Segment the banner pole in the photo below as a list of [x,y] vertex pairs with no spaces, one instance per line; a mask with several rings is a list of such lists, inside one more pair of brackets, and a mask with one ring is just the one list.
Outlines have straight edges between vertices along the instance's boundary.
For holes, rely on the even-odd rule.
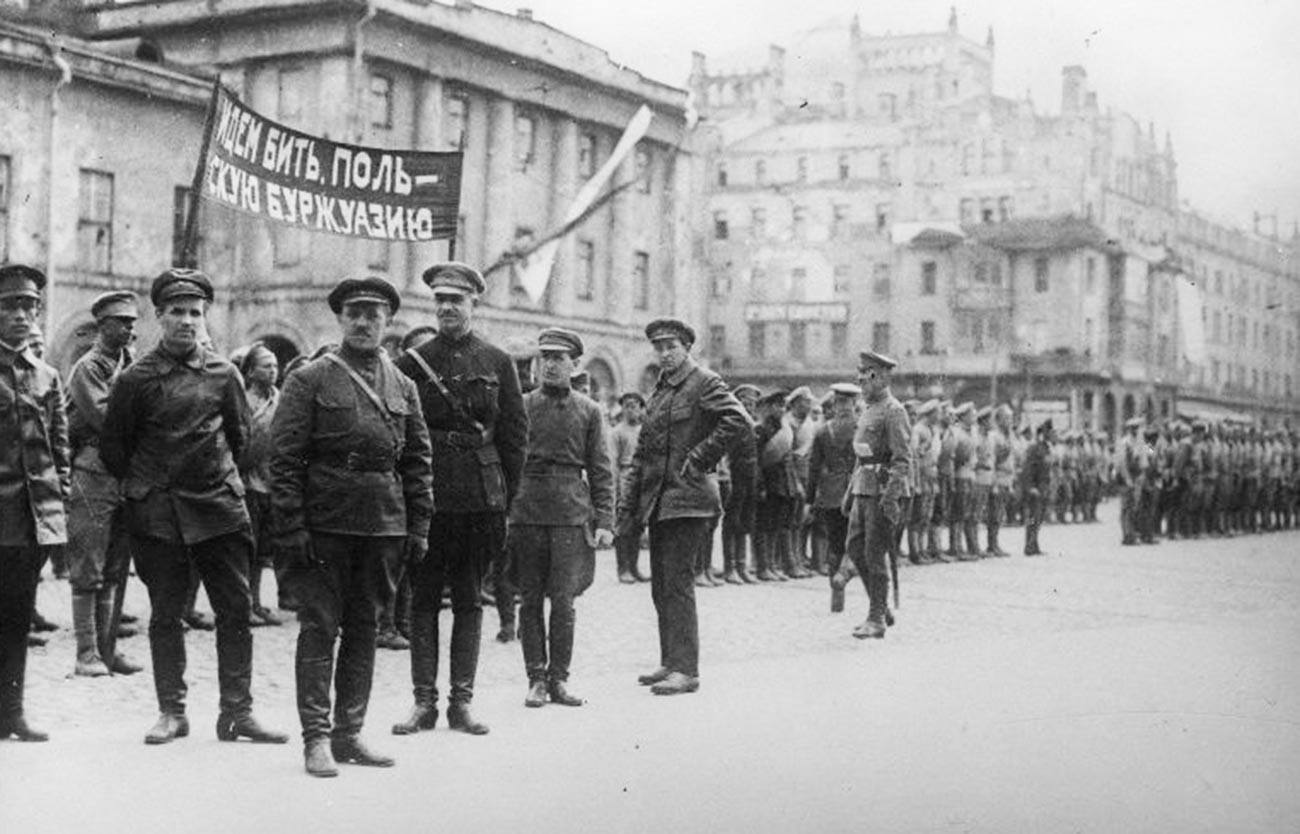
[[221,88],[220,80],[213,82],[212,92],[204,122],[201,148],[189,196],[189,205],[186,217],[180,267],[197,268],[197,256],[198,216],[200,195],[207,158],[210,146],[212,129]]

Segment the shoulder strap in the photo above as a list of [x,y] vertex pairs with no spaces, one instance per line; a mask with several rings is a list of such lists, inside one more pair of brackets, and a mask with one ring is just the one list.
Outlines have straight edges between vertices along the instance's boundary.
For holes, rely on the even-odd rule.
[[340,357],[336,353],[325,353],[323,358],[327,359],[346,371],[356,385],[361,389],[380,412],[382,414],[387,414],[386,406],[374,389],[352,368]]
[[448,389],[440,376],[432,367],[416,348],[410,348],[405,351],[405,355],[412,359],[422,370],[429,381],[448,405],[455,417],[481,431],[483,427],[481,423],[473,418],[467,413],[462,404]]

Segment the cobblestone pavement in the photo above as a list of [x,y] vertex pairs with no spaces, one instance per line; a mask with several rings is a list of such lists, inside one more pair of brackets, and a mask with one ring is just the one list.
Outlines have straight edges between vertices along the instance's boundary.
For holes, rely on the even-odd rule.
[[[1032,559],[1021,556],[1022,530],[1010,529],[1002,536],[1011,558],[901,569],[902,605],[886,641],[854,641],[849,632],[866,615],[861,586],[852,586],[847,613],[830,614],[825,578],[699,590],[703,690],[683,704],[678,699],[642,699],[634,675],[658,664],[649,585],[618,585],[611,552],[603,553],[594,587],[580,599],[571,689],[591,700],[584,710],[549,709],[545,733],[519,704],[526,690],[519,643],[497,644],[495,611],[486,609],[477,699],[478,716],[494,726],[490,743],[459,736],[444,744],[465,772],[503,778],[524,795],[552,796],[574,787],[555,782],[561,773],[586,781],[614,778],[599,763],[620,761],[607,746],[634,732],[638,751],[664,731],[687,745],[707,740],[694,765],[665,754],[669,769],[710,769],[681,783],[641,771],[634,773],[644,792],[636,807],[598,802],[585,811],[589,823],[624,831],[684,824],[684,830],[719,830],[707,809],[725,810],[728,830],[861,830],[848,803],[853,784],[885,767],[899,830],[1173,830],[1164,823],[1179,819],[1183,830],[1298,830],[1300,805],[1294,796],[1270,794],[1275,780],[1300,778],[1300,532],[1119,547],[1115,503],[1103,505],[1102,522],[1048,527],[1041,534],[1049,555]],[[6,798],[21,782],[33,797],[58,796],[31,769],[53,780],[101,778],[95,766],[66,751],[95,750],[145,768],[188,767],[181,742],[159,754],[138,742],[156,716],[151,677],[75,678],[67,583],[46,577],[39,594],[42,613],[64,626],[29,662],[28,712],[55,740],[49,745],[0,744],[0,831],[40,830],[8,827]],[[1132,740],[1155,731],[1152,744],[1169,746],[1175,731],[1125,727],[1133,702],[1163,714],[1160,692],[1184,705],[1168,714],[1250,713],[1230,734],[1221,755],[1198,745],[1187,756],[1205,756],[1201,801],[1216,789],[1217,762],[1236,768],[1233,780],[1252,780],[1262,765],[1250,760],[1250,749],[1275,766],[1268,778],[1239,788],[1253,801],[1214,805],[1222,814],[1196,816],[1177,804],[1189,787],[1179,769],[1156,776],[1088,770],[1085,779],[1120,793],[1149,781],[1160,792],[1160,806],[1144,815],[1127,806],[1101,811],[1074,796],[1068,781],[1043,781],[1056,764],[1021,775],[1039,788],[1037,801],[1002,780],[990,785],[974,725],[998,754],[1053,762],[1073,744],[1102,762],[1109,732],[1128,740],[1137,762],[1156,755]],[[258,712],[266,722],[294,732],[292,659],[296,624],[256,628],[254,689]],[[211,633],[188,633],[191,716],[211,764],[240,766],[236,745],[211,745],[211,720],[216,716],[215,652]],[[380,651],[367,733],[388,752],[408,751],[386,730],[410,703],[407,653]],[[873,752],[849,745],[887,739],[885,750],[907,750],[909,732],[954,734],[936,742],[957,747],[913,763],[873,759]],[[300,774],[296,746],[274,755],[275,765],[230,778],[284,780],[297,800],[327,795]],[[366,792],[371,775],[338,781],[340,808],[354,819],[388,811]],[[572,772],[567,758],[555,773],[546,759],[529,763],[523,752],[574,743],[578,752],[590,747],[587,769]],[[1078,716],[1103,715],[1113,705],[1117,726],[1089,729],[1087,717],[1049,730],[1035,723],[1044,714],[1069,715],[1073,703]],[[940,811],[926,804],[928,778],[962,803]],[[779,814],[753,814],[765,791],[785,792]],[[133,579],[126,609],[147,619],[147,596]],[[121,813],[100,830],[153,830]],[[147,638],[123,640],[123,650],[147,665]],[[69,823],[69,814],[42,816],[37,806],[15,820]],[[233,811],[186,830],[227,830]],[[540,830],[568,827],[563,814],[547,809]],[[919,731],[911,707],[945,717]],[[871,719],[863,704],[897,717],[892,727]],[[784,743],[792,759],[788,774],[770,744]],[[645,818],[651,795],[667,799]],[[271,790],[264,783],[249,784],[258,796]],[[504,823],[514,819],[508,812],[486,817]],[[756,775],[745,760],[751,757],[765,769]],[[1220,740],[1218,724],[1201,735]],[[822,796],[815,809],[799,798]]]

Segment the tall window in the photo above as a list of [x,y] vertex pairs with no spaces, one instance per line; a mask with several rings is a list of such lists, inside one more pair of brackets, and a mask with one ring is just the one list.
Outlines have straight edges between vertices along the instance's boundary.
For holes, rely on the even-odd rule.
[[1034,261],[1034,270],[1035,292],[1047,292],[1049,288],[1049,261],[1047,257],[1037,257]]
[[808,163],[807,158],[802,156],[797,158],[796,163],[796,181],[800,182],[804,182],[807,180],[808,172]]
[[1091,294],[1096,290],[1096,257],[1089,256],[1086,260],[1086,293]]
[[806,299],[807,281],[807,270],[803,267],[797,267],[792,269],[791,273],[790,288],[788,297],[790,301],[802,301]]
[[796,240],[803,240],[806,234],[807,218],[807,211],[806,207],[800,206],[795,206],[792,211],[792,237]]
[[729,297],[731,292],[731,275],[727,268],[715,268],[711,274],[710,294],[713,299],[718,300],[723,300]]
[[635,307],[639,310],[648,310],[650,299],[649,265],[647,253],[638,251],[634,253],[633,266],[633,282]]
[[883,233],[887,231],[890,217],[890,203],[877,203],[875,209],[875,228],[877,233]]
[[789,323],[789,346],[790,358],[801,361],[806,358],[807,331],[807,322],[799,321]]
[[594,133],[584,132],[579,139],[579,156],[578,161],[579,175],[584,178],[589,178],[593,176],[596,168],[597,139]]
[[984,327],[983,319],[978,316],[973,316],[970,323],[971,337],[973,345],[973,352],[977,353],[981,353],[985,350]]
[[876,352],[887,353],[890,351],[890,324],[887,322],[874,322],[872,329],[872,350]]
[[766,164],[765,160],[760,159],[755,162],[754,169],[754,173],[755,183],[759,185],[765,184],[767,178],[766,173]]
[[536,120],[531,115],[517,115],[515,119],[514,140],[514,152],[516,165],[520,170],[524,170],[534,161],[535,149]]
[[652,160],[650,151],[646,148],[638,147],[635,154],[635,173],[637,181],[637,189],[640,193],[647,194],[651,193],[652,177]]
[[848,204],[835,204],[833,208],[832,224],[830,230],[832,238],[839,239],[847,239],[849,236],[849,218],[850,208]]
[[751,209],[751,222],[750,227],[752,239],[761,240],[766,238],[767,232],[766,226],[767,218],[765,209],[760,207]]
[[184,186],[176,186],[173,192],[173,226],[172,265],[177,266],[184,265],[185,230],[189,214],[191,189]]
[[832,322],[830,328],[830,349],[833,356],[840,357],[846,355],[848,350],[848,326],[846,322]]
[[718,240],[727,240],[729,237],[729,227],[727,213],[724,211],[715,211],[713,215],[714,225],[714,238]]
[[937,263],[934,261],[926,261],[922,263],[921,276],[921,295],[935,295],[937,291]]
[[721,357],[727,354],[726,330],[724,325],[710,325],[709,332],[709,354],[713,357]]
[[575,295],[582,300],[591,300],[595,298],[596,278],[596,270],[595,247],[594,242],[587,240],[578,240],[576,248],[576,256]]
[[114,178],[113,174],[87,169],[80,169],[80,210],[78,226],[79,260],[80,269],[97,273],[110,273],[112,269],[112,251],[114,199]]
[[874,298],[878,300],[884,300],[889,298],[892,292],[891,281],[891,268],[889,264],[875,264],[872,271],[873,291]]
[[851,175],[850,157],[846,154],[838,157],[838,172],[839,180],[846,181],[850,179]]
[[847,264],[839,264],[834,267],[833,278],[833,293],[838,296],[848,295],[851,290],[851,266]]
[[277,112],[279,121],[287,123],[291,125],[301,121],[304,109],[304,86],[305,72],[299,67],[283,68],[279,71]]
[[889,152],[881,152],[878,162],[878,174],[880,179],[888,181],[892,179],[892,161]]
[[380,74],[371,74],[370,79],[369,99],[370,109],[370,121],[372,126],[386,129],[392,127],[392,81],[390,77]]
[[716,171],[716,181],[718,186],[723,187],[728,186],[728,173],[725,161],[722,161],[718,163]]
[[0,155],[0,263],[6,262],[8,258],[8,207],[10,191],[11,160],[9,156]]
[[1000,222],[1005,222],[1011,219],[1013,213],[1012,202],[1012,198],[1008,196],[1003,196],[998,198],[998,213]]
[[748,327],[748,333],[749,353],[750,357],[760,359],[765,358],[766,352],[766,322],[749,322]]
[[455,93],[447,96],[445,108],[445,134],[448,147],[458,150],[465,150],[468,146],[469,98],[463,94]]
[[922,321],[920,334],[921,338],[921,345],[920,352],[924,355],[930,355],[935,353],[935,323],[932,321]]

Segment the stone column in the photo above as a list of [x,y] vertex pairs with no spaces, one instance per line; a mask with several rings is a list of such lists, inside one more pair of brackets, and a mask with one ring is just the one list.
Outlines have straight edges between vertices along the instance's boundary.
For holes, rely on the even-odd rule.
[[[484,231],[482,268],[486,269],[513,245],[515,225],[513,205],[514,147],[514,105],[511,100],[497,97],[489,103],[486,176],[486,204],[482,227]],[[494,306],[508,307],[511,300],[510,274],[508,270],[500,270],[490,277],[486,300]]]
[[[441,78],[430,76],[419,76],[414,83],[415,112],[412,147],[425,151],[441,151],[446,149],[444,145],[444,86]],[[446,260],[449,250],[448,242],[440,241],[429,243],[410,243],[404,247],[406,259],[404,269],[407,288],[414,287],[419,283],[419,276],[425,268],[437,261]],[[395,275],[402,269],[399,258],[394,271]],[[463,253],[457,253],[457,257],[463,257]]]
[[[630,189],[622,192],[611,201],[612,220],[609,237],[610,256],[608,261],[610,265],[609,281],[605,294],[605,310],[609,319],[620,324],[631,324],[638,316],[645,316],[647,312],[636,309],[635,298],[637,290],[633,282],[633,247],[631,229],[633,215],[631,201],[635,196]],[[630,154],[615,172],[613,179],[614,184],[625,182],[635,175],[634,160]]]
[[[578,171],[578,125],[573,119],[565,117],[556,123],[554,130],[551,200],[548,213],[548,229],[559,228],[580,186]],[[590,237],[590,229],[579,228],[578,232],[562,239],[557,257],[558,268],[554,270],[548,295],[550,313],[563,315],[574,315],[577,302],[574,289],[577,281],[576,236]]]

